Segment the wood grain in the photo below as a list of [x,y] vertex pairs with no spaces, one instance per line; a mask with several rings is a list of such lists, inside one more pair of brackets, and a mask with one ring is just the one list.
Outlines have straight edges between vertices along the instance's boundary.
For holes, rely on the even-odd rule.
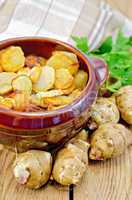
[[12,167],[13,159],[15,158],[15,154],[6,150],[4,150],[0,152],[0,200],[42,200],[68,200],[69,193],[68,189],[66,190],[61,190],[56,187],[49,185],[44,187],[39,190],[30,190],[17,184],[13,177],[12,170],[11,171]]
[[[74,189],[74,200],[132,200],[132,147],[130,147],[122,156],[116,159],[109,160],[105,162],[90,162],[88,168],[87,172],[83,179],[81,184]],[[0,200],[69,200],[69,193],[70,192],[56,189],[54,186],[48,186],[36,191],[26,189],[26,188],[18,185],[15,181],[12,174],[11,168],[13,160],[15,155],[7,150],[2,151],[0,146]],[[115,8],[118,9],[128,16],[132,18],[132,0],[105,0],[108,2]]]
[[77,200],[83,199],[84,200],[131,200],[132,198],[132,189],[131,191],[132,185],[132,145],[122,156],[117,158],[118,159],[113,159],[103,162],[90,162],[88,167],[87,172],[82,181],[82,184],[74,189],[74,199]]

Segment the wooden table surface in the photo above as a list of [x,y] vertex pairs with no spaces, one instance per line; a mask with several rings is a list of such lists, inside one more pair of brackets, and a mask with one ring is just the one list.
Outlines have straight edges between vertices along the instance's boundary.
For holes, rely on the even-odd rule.
[[[15,181],[12,174],[11,167],[13,159],[15,155],[7,150],[0,150],[0,200],[68,200],[79,200],[132,200],[132,147],[129,147],[123,155],[117,159],[109,160],[105,162],[90,162],[88,167],[87,172],[83,179],[81,184],[72,190],[72,188],[64,190],[53,186],[49,185],[37,191],[29,190],[23,187],[18,185]],[[127,16],[132,17],[131,7],[132,5],[132,0],[107,0],[111,5],[117,8],[127,15]]]

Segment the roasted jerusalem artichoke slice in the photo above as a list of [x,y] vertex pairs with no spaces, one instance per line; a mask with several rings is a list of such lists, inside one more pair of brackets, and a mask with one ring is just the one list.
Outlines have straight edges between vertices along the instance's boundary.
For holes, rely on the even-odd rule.
[[88,79],[88,73],[83,70],[79,70],[75,76],[75,87],[79,89],[84,89],[86,86]]
[[116,157],[122,154],[129,145],[132,144],[132,135],[131,131],[127,129],[124,125],[120,124],[112,123],[107,123],[99,126],[99,128],[92,134],[91,139],[91,148],[89,154],[89,158],[93,160],[104,160],[110,158]]
[[10,94],[8,100],[9,98],[11,102],[12,99],[13,104],[14,105],[12,105],[14,110],[21,111],[25,111],[28,105],[29,105],[29,101],[30,97],[29,99],[30,95],[28,93],[24,93],[16,91],[17,92],[14,92]]
[[12,83],[13,79],[17,76],[17,74],[13,72],[1,72],[0,75],[0,95],[3,95],[11,91],[12,91]]
[[53,86],[55,82],[55,72],[54,68],[47,66],[43,67],[42,66],[42,70],[40,76],[38,80],[33,86],[33,90],[36,92],[46,91],[53,88]]
[[25,93],[31,94],[32,90],[32,83],[29,77],[25,75],[20,75],[16,77],[12,82],[12,86],[14,91],[19,91]]
[[25,67],[21,69],[16,73],[19,75],[23,75],[30,76],[31,70],[30,68],[26,67]]
[[[82,136],[71,140],[71,142],[67,144],[64,148],[59,151],[56,158],[53,168],[52,175],[54,180],[60,184],[66,186],[73,184],[75,185],[79,183],[87,168],[88,162],[88,153],[89,145],[86,138],[87,138],[86,134],[87,134],[85,130],[81,135]],[[84,134],[85,136],[82,135]]]
[[36,94],[32,94],[30,97],[30,102],[36,105],[36,106],[40,106],[40,107],[44,108],[48,107],[48,103],[49,101],[51,106],[51,103],[54,103],[54,98],[56,103],[56,97],[57,97],[63,94],[61,90],[51,90],[49,91],[43,92],[39,92]]
[[22,68],[23,66],[24,68],[25,60],[24,54],[23,52],[21,48],[22,47],[15,46],[11,46],[3,50],[2,51],[0,54],[0,63],[4,71],[9,72],[16,72]]
[[72,53],[65,51],[56,51],[54,52],[53,53],[53,54],[48,60],[46,64],[49,66],[53,67],[55,69],[65,68],[68,69],[71,74],[71,75],[75,75],[77,73],[79,66],[78,60],[76,55]]
[[18,154],[18,155],[13,165],[13,173],[18,183],[19,183],[28,187],[29,188],[33,189],[37,189],[41,187],[42,185],[46,184],[50,177],[52,168],[52,157],[50,153],[48,152],[36,150],[30,150],[26,152]]
[[70,87],[73,83],[73,79],[74,81],[73,77],[67,69],[63,68],[59,69],[56,70],[55,81],[55,87],[59,89],[66,89]]
[[116,100],[118,108],[121,114],[121,116],[127,123],[132,125],[132,85],[128,85],[130,86],[125,86],[120,89],[119,90],[116,94],[115,97],[116,95]]
[[39,66],[35,66],[31,69],[30,74],[30,78],[32,82],[32,83],[36,83],[38,80],[41,74],[42,68],[42,67],[38,65]]
[[95,104],[93,106],[91,110],[91,117],[93,121],[97,123],[97,125],[99,125],[110,122],[116,123],[118,122],[120,117],[118,109],[116,105],[114,97],[109,98],[99,97],[98,97]]
[[16,73],[19,75],[25,75],[29,77],[31,79],[32,83],[36,83],[38,80],[40,76],[42,68],[40,65],[37,65],[31,68],[31,69],[27,67],[25,67],[21,69]]
[[0,97],[0,107],[7,108],[8,109],[12,109],[13,108],[15,103],[14,99],[6,97],[7,98],[5,98],[1,96]]

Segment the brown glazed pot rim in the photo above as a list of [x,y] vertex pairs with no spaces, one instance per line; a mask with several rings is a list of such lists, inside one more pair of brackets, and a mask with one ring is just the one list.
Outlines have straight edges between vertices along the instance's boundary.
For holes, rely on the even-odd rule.
[[[69,44],[55,39],[42,37],[19,37],[17,38],[13,38],[1,41],[0,43],[0,47],[5,45],[8,46],[13,45],[13,43],[18,42],[30,41],[33,42],[49,42],[55,44],[60,45],[64,47],[68,50],[74,53],[79,57],[81,58],[88,68],[89,75],[89,79],[86,87],[82,92],[82,93],[79,98],[76,99],[73,103],[68,105],[63,108],[56,110],[52,111],[40,112],[22,112],[11,110],[0,108],[0,116],[5,115],[6,115],[17,118],[27,119],[42,119],[50,117],[61,116],[64,114],[63,124],[64,122],[68,122],[69,120],[74,118],[75,116],[73,115],[72,108],[76,107],[77,104],[82,101],[83,98],[90,92],[95,92],[96,94],[94,99],[93,97],[93,102],[96,97],[97,93],[96,83],[96,79],[94,69],[90,60],[81,52],[77,49],[73,47],[73,46]],[[20,129],[22,128],[26,129],[26,127],[22,126],[19,124],[19,126],[16,125],[15,124],[14,128],[19,128],[19,127],[20,126]],[[43,127],[43,125],[40,125],[39,129],[47,127],[51,126],[49,125]],[[32,125],[31,126],[29,125],[27,129],[33,129],[34,129]],[[1,123],[0,124],[3,126],[8,126],[7,124]],[[70,113],[66,115],[65,114],[65,113]],[[88,107],[90,106],[92,105],[88,105]],[[53,124],[56,125],[58,124]]]

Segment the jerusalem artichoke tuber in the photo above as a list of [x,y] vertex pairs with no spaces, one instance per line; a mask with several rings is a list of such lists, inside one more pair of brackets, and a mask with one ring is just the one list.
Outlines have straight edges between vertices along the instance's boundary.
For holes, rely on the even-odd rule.
[[105,123],[112,122],[117,123],[119,121],[119,117],[120,117],[118,109],[114,100],[115,100],[114,97],[110,98],[98,97],[100,98],[97,98],[96,102],[93,106],[91,112],[91,116],[92,120],[96,122],[98,124],[96,125],[101,125],[103,122],[103,124]]
[[71,185],[72,184],[76,185],[81,179],[85,172],[87,168],[88,160],[88,153],[89,145],[87,141],[87,133],[84,129],[83,132],[79,133],[81,134],[70,141],[65,147],[58,152],[53,169],[52,175],[54,179],[57,182],[65,186]]
[[16,179],[18,183],[25,185],[29,188],[34,189],[40,188],[43,185],[48,181],[51,173],[52,167],[52,158],[50,153],[48,152],[36,150],[31,150],[24,153],[20,153],[16,159],[13,166],[13,172]]
[[120,89],[119,90],[116,95],[116,100],[118,108],[121,113],[121,117],[129,124],[132,124],[132,85],[127,85],[129,86],[125,86]]
[[107,123],[99,126],[99,128],[92,134],[91,139],[91,148],[89,154],[90,159],[95,160],[103,160],[114,157],[118,156],[124,152],[128,145],[132,144],[132,134],[125,126],[121,124],[111,123]]

